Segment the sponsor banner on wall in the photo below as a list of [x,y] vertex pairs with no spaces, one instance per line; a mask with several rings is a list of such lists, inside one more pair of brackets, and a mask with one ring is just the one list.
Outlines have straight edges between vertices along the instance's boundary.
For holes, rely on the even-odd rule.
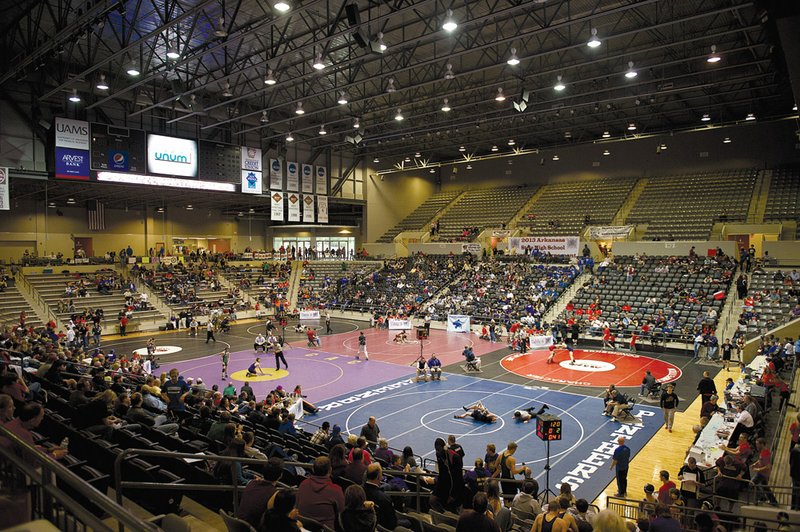
[[391,330],[410,330],[412,327],[411,320],[405,319],[388,319],[389,324],[388,327]]
[[314,192],[313,183],[313,166],[309,164],[301,164],[301,179],[302,187],[301,191],[305,194],[310,194]]
[[453,332],[466,333],[470,332],[470,324],[471,320],[470,316],[466,315],[448,315],[447,322],[447,332]]
[[129,155],[127,150],[109,150],[108,157],[108,170],[121,171],[125,172],[129,171]]
[[557,255],[578,255],[579,237],[571,236],[544,236],[542,237],[530,236],[528,237],[513,237],[509,239],[509,249],[514,251],[518,254],[524,253],[524,250],[529,248],[532,250],[537,249],[542,252]]
[[317,310],[312,310],[310,311],[300,311],[300,320],[320,320],[320,312]]
[[10,210],[9,182],[9,169],[6,167],[0,167],[0,210]]
[[469,253],[475,255],[480,255],[482,251],[482,245],[479,243],[463,243],[462,246],[462,253]]
[[253,259],[256,260],[268,260],[272,259],[272,253],[270,252],[254,252],[253,255]]
[[553,344],[553,337],[550,335],[530,335],[528,338],[529,345],[529,349],[533,349],[538,348],[547,347]]
[[282,190],[282,169],[281,165],[280,160],[271,158],[269,161],[270,166],[269,169],[269,188],[273,190]]
[[317,195],[328,195],[328,187],[327,168],[323,166],[316,166],[316,177],[315,190]]
[[314,223],[314,195],[303,195],[302,201],[303,203],[303,223]]
[[286,189],[289,191],[299,191],[299,164],[296,162],[287,162],[287,185]]
[[293,222],[300,222],[300,195],[297,193],[287,193],[288,207],[288,221]]
[[55,161],[56,166],[55,171],[56,178],[81,180],[88,181],[90,172],[90,160],[88,151],[61,147],[57,147]]
[[90,143],[89,126],[88,122],[57,117],[55,120],[55,146],[57,147],[88,151],[90,148]]
[[262,194],[262,172],[249,170],[241,170],[241,189],[242,193],[253,194]]
[[147,134],[147,167],[148,173],[184,177],[197,178],[198,170],[198,145],[196,140],[152,134]]
[[275,191],[271,192],[271,221],[283,221],[284,217],[284,200],[283,193]]
[[256,148],[241,146],[241,169],[262,172],[262,153],[260,148]]
[[320,223],[328,223],[328,196],[317,196],[317,221]]
[[621,225],[617,226],[591,226],[589,229],[589,237],[593,240],[602,240],[618,238],[627,238],[634,227],[633,225]]

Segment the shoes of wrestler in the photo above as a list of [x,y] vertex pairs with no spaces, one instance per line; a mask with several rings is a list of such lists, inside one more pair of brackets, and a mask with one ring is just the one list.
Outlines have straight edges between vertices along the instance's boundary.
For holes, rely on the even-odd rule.
[[464,411],[469,411],[469,408],[465,406],[462,406],[462,407]]
[[366,359],[368,362],[369,358],[367,354],[365,357],[365,361]]
[[456,419],[460,419],[461,418],[457,415],[452,416]]
[[357,360],[360,360],[359,356],[358,355],[354,358]]

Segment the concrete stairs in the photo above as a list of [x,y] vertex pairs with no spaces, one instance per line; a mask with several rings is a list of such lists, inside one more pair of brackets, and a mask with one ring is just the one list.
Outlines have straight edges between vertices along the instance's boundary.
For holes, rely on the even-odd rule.
[[622,205],[612,220],[611,225],[622,225],[632,210],[649,181],[649,178],[642,178],[637,181],[626,200]]
[[534,205],[541,197],[544,193],[547,185],[539,187],[539,188],[507,224],[507,228],[511,229],[516,228],[523,217],[532,210]]
[[772,170],[763,170],[759,172],[754,189],[754,193],[751,199],[747,215],[747,223],[763,223],[772,177]]
[[545,314],[542,321],[548,323],[552,323],[559,314],[564,311],[567,305],[572,299],[580,288],[581,288],[590,282],[592,278],[592,274],[587,272],[581,274],[575,279],[570,287],[561,294],[555,303]]
[[[431,223],[439,219],[446,213],[455,205],[456,205],[466,192],[466,190],[462,191],[448,203],[446,207],[441,210],[427,223],[421,228],[429,237]],[[399,237],[402,235],[402,231],[396,238],[395,236],[395,242],[397,242]]]
[[300,283],[300,279],[302,272],[302,261],[292,261],[292,270],[290,275],[289,286],[286,297],[290,303],[290,309],[297,309],[298,297]]

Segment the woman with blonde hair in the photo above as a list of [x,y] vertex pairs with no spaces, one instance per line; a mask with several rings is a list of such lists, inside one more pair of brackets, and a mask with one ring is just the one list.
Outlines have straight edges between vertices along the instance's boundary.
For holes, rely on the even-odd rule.
[[606,509],[598,513],[593,525],[594,530],[597,530],[603,532],[630,532],[623,518],[611,510]]

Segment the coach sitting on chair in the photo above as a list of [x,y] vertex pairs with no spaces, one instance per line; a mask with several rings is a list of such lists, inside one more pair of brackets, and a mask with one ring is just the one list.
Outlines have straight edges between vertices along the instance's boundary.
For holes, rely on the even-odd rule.
[[481,362],[480,358],[476,357],[473,350],[470,346],[466,346],[462,353],[466,360],[466,364],[464,367],[465,371],[481,371]]
[[607,416],[618,417],[622,411],[628,406],[629,398],[623,393],[616,389],[614,389],[610,400],[606,405],[604,415]]

